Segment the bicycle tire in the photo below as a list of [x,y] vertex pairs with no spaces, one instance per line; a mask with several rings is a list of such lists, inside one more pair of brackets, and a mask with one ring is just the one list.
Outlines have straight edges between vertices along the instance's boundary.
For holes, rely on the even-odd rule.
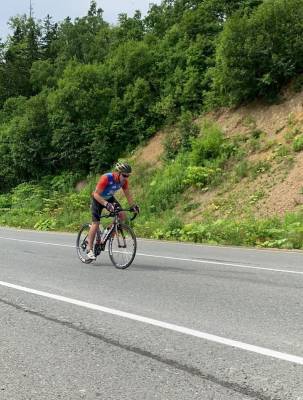
[[[135,257],[137,248],[137,243],[136,236],[133,230],[127,224],[121,223],[117,226],[117,230],[114,229],[109,239],[108,250],[111,261],[116,268],[121,269],[125,269],[129,267],[132,263]],[[119,263],[118,260],[119,254],[124,259],[125,263]],[[130,250],[125,252],[121,250],[126,248]],[[129,257],[126,262],[126,256],[130,256]],[[123,243],[123,246],[120,245]]]
[[78,234],[76,242],[76,246],[77,254],[81,262],[86,263],[84,264],[89,264],[94,260],[87,258],[89,257],[85,257],[86,253],[87,241],[88,232],[84,232],[89,230],[91,225],[87,223],[83,225],[78,233]]

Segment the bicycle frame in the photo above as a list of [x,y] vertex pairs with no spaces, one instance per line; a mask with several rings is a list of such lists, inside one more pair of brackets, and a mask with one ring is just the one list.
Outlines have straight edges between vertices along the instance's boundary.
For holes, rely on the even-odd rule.
[[[118,241],[118,247],[121,248],[125,248],[126,246],[125,239],[123,236],[123,245],[121,245],[120,240],[120,235],[118,235],[118,228],[120,221],[119,213],[124,212],[134,212],[130,209],[120,209],[120,208],[116,210],[115,211],[105,215],[101,216],[101,218],[113,218],[113,220],[109,227],[105,228],[106,229],[107,229],[106,235],[103,239],[102,237],[102,233],[103,234],[99,228],[97,232],[97,243],[95,244],[95,255],[99,255],[101,251],[104,251],[108,240],[112,234],[115,229],[117,235]],[[130,220],[130,221],[134,220],[137,216],[137,213],[134,213],[134,215]],[[97,247],[96,246],[100,246],[100,249]]]

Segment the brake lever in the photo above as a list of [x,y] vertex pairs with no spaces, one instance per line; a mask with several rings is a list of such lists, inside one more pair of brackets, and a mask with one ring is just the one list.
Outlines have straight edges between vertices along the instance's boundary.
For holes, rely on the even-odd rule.
[[133,221],[138,215],[138,213],[134,212],[133,218],[132,216],[130,219],[130,221]]

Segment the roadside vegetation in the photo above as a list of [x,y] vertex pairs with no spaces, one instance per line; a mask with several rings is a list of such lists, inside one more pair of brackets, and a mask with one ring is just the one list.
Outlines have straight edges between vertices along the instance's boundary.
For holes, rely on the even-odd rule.
[[[243,180],[254,183],[263,176],[267,176],[267,186],[271,181],[271,174],[278,169],[282,174],[288,170],[296,151],[291,146],[283,147],[270,142],[272,153],[271,161],[247,162],[247,154],[258,154],[259,149],[269,148],[262,143],[262,135],[258,135],[260,143],[256,146],[255,131],[244,136],[239,135],[229,138],[224,137],[222,131],[212,122],[205,120],[200,126],[192,122],[190,129],[194,130],[195,134],[189,143],[183,144],[181,140],[184,120],[167,136],[159,167],[138,160],[136,154],[129,158],[134,167],[134,173],[131,179],[131,185],[142,210],[135,227],[137,234],[143,237],[171,240],[190,241],[200,243],[222,244],[256,246],[271,248],[303,249],[303,209],[283,215],[264,218],[256,218],[255,211],[266,192],[267,188],[265,184],[262,189],[257,189],[250,194],[246,192],[232,194],[232,189]],[[41,230],[53,230],[76,231],[83,222],[90,220],[89,206],[91,193],[99,176],[93,174],[81,182],[81,176],[67,172],[54,177],[48,176],[38,182],[21,183],[9,193],[0,195],[0,225],[10,225]],[[201,210],[201,204],[193,199],[198,194],[202,195],[217,192],[212,202]],[[166,147],[167,140],[177,142],[180,147],[176,156],[172,157],[171,146]]]
[[[303,46],[301,39],[303,32],[303,3],[299,0],[228,0],[165,0],[159,5],[152,5],[145,19],[138,12],[132,17],[121,14],[115,27],[103,21],[102,12],[93,0],[86,16],[73,21],[67,19],[57,24],[49,16],[42,22],[24,16],[11,19],[12,34],[4,43],[0,42],[0,224],[34,229],[74,231],[90,217],[89,208],[90,196],[100,173],[109,170],[117,158],[128,159],[134,166],[132,186],[142,210],[141,216],[136,221],[136,233],[145,237],[209,243],[303,249],[303,211],[301,206],[292,212],[273,215],[262,214],[262,205],[271,186],[283,180],[295,165],[297,157],[303,150],[303,130],[291,114],[282,132],[271,135],[259,128],[252,117],[242,121],[246,133],[235,130],[227,134],[216,121],[213,110],[236,107],[254,101],[262,101],[266,105],[281,102],[281,89],[290,82],[293,93],[302,92]],[[138,158],[138,153],[160,128],[165,131],[161,156],[155,164]]]

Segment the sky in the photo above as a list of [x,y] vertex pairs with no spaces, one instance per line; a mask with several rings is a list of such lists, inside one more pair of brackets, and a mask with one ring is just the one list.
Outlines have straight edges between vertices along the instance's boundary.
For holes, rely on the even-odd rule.
[[[90,5],[90,0],[32,0],[32,5],[34,13],[34,17],[37,19],[44,19],[47,14],[53,17],[53,22],[61,21],[68,16],[72,18],[72,19],[86,15]],[[97,5],[104,10],[103,19],[111,24],[115,24],[119,13],[126,13],[130,16],[133,16],[135,10],[139,9],[142,13],[142,15],[146,15],[150,3],[160,4],[162,0],[97,0]],[[30,4],[30,0],[0,0],[1,9],[0,16],[0,37],[4,40],[10,32],[7,23],[10,17],[18,15],[29,14]]]

